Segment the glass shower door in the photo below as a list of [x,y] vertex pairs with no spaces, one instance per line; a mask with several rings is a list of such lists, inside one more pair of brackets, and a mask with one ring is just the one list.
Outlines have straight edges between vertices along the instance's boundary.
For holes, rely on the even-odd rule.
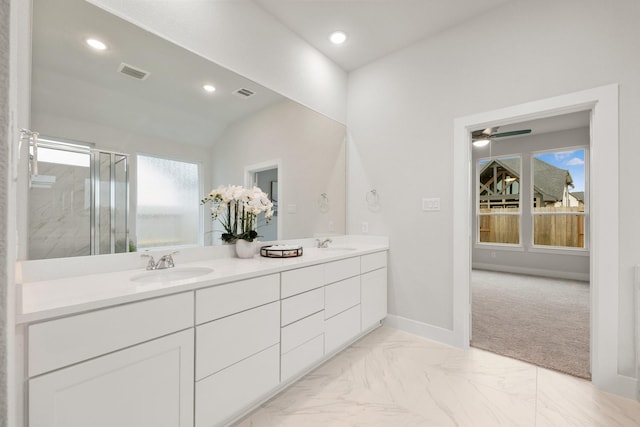
[[29,196],[29,230],[28,259],[40,259],[129,252],[128,216],[129,208],[128,155],[97,150],[90,147],[40,138],[36,152],[37,174],[31,174]]

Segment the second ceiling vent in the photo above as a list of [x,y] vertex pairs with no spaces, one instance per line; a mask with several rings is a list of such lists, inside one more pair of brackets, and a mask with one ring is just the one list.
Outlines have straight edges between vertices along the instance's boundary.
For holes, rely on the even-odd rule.
[[243,98],[248,98],[256,94],[255,93],[255,92],[245,88],[240,88],[233,92],[236,96]]
[[128,76],[134,78],[138,80],[144,80],[151,74],[148,72],[125,63],[121,63],[117,71]]

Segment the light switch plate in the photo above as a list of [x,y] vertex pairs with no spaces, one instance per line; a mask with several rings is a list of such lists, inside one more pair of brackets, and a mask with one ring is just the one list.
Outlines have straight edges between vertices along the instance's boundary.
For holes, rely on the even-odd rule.
[[422,201],[422,210],[425,211],[440,211],[440,198],[423,198]]

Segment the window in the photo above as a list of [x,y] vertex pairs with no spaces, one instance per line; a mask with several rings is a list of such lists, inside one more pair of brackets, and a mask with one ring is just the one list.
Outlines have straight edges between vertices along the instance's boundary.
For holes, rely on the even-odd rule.
[[520,184],[521,156],[511,156],[509,157],[501,157],[489,160],[480,160],[477,165],[478,186],[477,203],[476,207],[477,211],[478,236],[477,241],[481,243],[520,244],[520,220],[521,216],[520,201],[521,182]]
[[586,148],[537,153],[532,156],[533,195],[532,202],[533,232],[533,246],[546,246],[572,248],[586,248],[585,229],[586,207]]
[[157,247],[191,245],[196,245],[200,243],[201,230],[200,223],[200,191],[199,168],[198,164],[161,158],[137,155],[137,198],[136,231],[138,249],[145,249]]

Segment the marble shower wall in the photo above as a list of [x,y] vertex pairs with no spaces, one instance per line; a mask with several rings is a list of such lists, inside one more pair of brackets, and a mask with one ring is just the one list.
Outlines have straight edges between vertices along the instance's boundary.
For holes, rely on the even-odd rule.
[[33,260],[38,259],[79,256],[90,254],[90,176],[88,167],[82,167],[39,162],[38,171],[40,176],[56,177],[52,186],[33,186],[30,190],[28,215],[29,251],[28,258]]

